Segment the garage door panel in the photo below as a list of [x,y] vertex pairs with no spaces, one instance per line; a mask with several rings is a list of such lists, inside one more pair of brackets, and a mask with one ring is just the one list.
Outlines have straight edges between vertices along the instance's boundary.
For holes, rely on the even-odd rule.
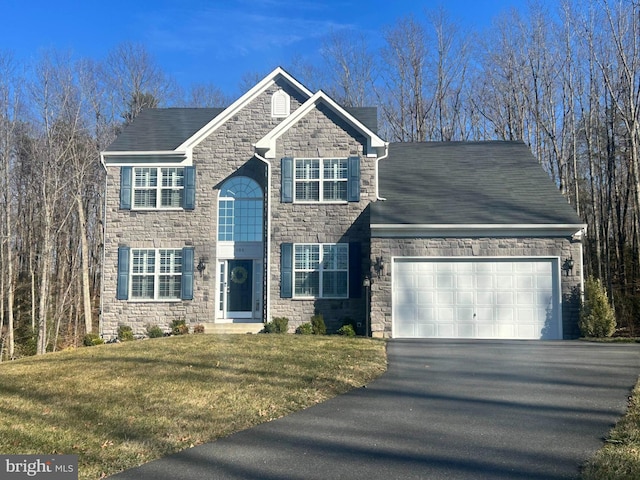
[[458,260],[428,259],[394,260],[392,269],[393,285],[392,291],[394,336],[403,337],[480,338],[562,338],[559,323],[559,273],[558,260],[546,258],[498,259],[487,258]]

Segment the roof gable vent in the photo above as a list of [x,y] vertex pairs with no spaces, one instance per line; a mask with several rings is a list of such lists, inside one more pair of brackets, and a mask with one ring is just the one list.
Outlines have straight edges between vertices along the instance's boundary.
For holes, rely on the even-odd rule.
[[290,96],[282,90],[278,89],[272,96],[271,109],[271,113],[272,117],[279,118],[287,117],[290,113]]

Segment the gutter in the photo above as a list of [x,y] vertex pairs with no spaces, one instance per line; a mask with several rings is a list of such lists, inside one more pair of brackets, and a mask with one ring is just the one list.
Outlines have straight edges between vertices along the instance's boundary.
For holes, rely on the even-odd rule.
[[389,142],[385,142],[384,149],[385,147],[385,154],[382,156],[377,158],[375,164],[375,192],[376,200],[383,201],[387,199],[379,196],[379,167],[378,163],[379,161],[387,158],[389,154]]

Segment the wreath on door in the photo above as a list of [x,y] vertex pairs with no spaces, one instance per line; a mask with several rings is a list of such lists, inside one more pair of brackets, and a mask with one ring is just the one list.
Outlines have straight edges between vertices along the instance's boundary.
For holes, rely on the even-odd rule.
[[238,267],[234,267],[231,271],[231,281],[237,284],[241,284],[245,282],[246,281],[248,277],[248,273],[246,269],[245,268],[241,266],[236,266]]

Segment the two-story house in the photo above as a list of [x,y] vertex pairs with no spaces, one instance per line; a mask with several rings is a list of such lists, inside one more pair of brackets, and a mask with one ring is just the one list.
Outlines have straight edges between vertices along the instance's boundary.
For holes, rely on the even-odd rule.
[[114,337],[120,324],[128,325],[141,335],[148,324],[167,329],[173,320],[183,319],[191,326],[200,324],[213,333],[226,325],[257,333],[273,317],[288,317],[291,330],[321,312],[330,331],[351,320],[365,333],[383,337],[564,338],[577,336],[577,303],[582,282],[582,247],[580,239],[585,227],[522,142],[469,142],[388,144],[377,135],[376,108],[343,108],[322,91],[312,92],[279,67],[226,109],[145,109],[101,155],[107,174],[103,292],[100,331],[104,337]]

